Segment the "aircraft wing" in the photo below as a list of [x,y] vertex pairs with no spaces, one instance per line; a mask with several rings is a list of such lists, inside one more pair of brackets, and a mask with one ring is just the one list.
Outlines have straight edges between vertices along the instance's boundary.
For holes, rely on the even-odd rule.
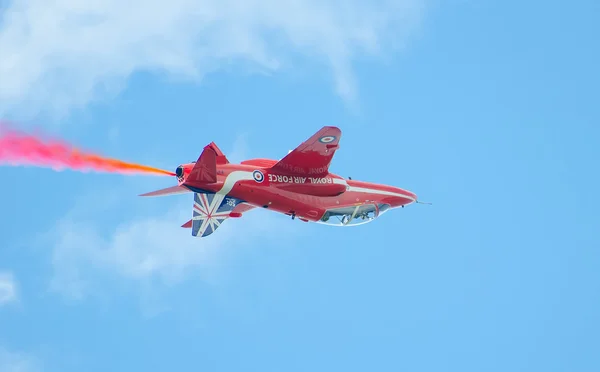
[[310,175],[319,176],[326,175],[329,171],[329,166],[336,150],[339,148],[339,143],[341,136],[341,129],[331,126],[325,126],[289,153],[270,169],[286,174],[310,176]]

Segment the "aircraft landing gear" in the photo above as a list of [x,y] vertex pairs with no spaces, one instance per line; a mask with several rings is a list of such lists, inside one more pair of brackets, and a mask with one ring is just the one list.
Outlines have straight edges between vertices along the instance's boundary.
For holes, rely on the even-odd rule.
[[291,219],[294,220],[296,216],[294,212],[293,214],[292,212]]

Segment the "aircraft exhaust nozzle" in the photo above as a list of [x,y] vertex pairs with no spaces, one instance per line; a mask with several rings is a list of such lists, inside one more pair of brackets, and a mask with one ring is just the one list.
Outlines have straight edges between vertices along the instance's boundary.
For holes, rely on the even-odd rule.
[[181,179],[183,177],[184,173],[184,168],[181,166],[180,166],[176,168],[175,173],[177,177],[177,178]]

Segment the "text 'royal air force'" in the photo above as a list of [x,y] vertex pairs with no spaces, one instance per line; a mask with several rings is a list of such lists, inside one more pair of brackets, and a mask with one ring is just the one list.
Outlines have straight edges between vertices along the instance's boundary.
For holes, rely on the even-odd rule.
[[283,183],[304,184],[308,183],[311,184],[333,184],[333,178],[329,177],[318,178],[312,177],[290,176],[284,175],[268,174],[268,178],[269,182],[276,183]]

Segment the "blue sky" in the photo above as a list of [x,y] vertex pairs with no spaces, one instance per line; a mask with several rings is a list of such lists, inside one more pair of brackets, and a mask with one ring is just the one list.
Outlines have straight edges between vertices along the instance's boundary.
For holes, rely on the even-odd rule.
[[[132,0],[128,8],[117,0],[76,7],[74,1],[14,1],[5,3],[0,25],[0,112],[2,117],[44,130],[104,154],[170,169],[196,158],[204,145],[214,140],[233,161],[254,157],[279,158],[324,125],[338,125],[344,134],[330,170],[345,177],[401,186],[434,203],[389,212],[372,224],[344,229],[303,223],[259,209],[225,224],[209,239],[194,239],[181,225],[191,215],[191,196],[142,200],[136,195],[174,184],[170,178],[74,173],[32,168],[1,168],[0,321],[0,371],[309,371],[599,371],[600,310],[598,187],[597,160],[600,156],[598,90],[600,53],[597,45],[599,4],[594,1],[552,2],[441,2],[425,1],[351,2],[323,1],[278,2],[266,0],[235,2],[176,0],[167,3]],[[143,12],[131,11],[144,2]]]

